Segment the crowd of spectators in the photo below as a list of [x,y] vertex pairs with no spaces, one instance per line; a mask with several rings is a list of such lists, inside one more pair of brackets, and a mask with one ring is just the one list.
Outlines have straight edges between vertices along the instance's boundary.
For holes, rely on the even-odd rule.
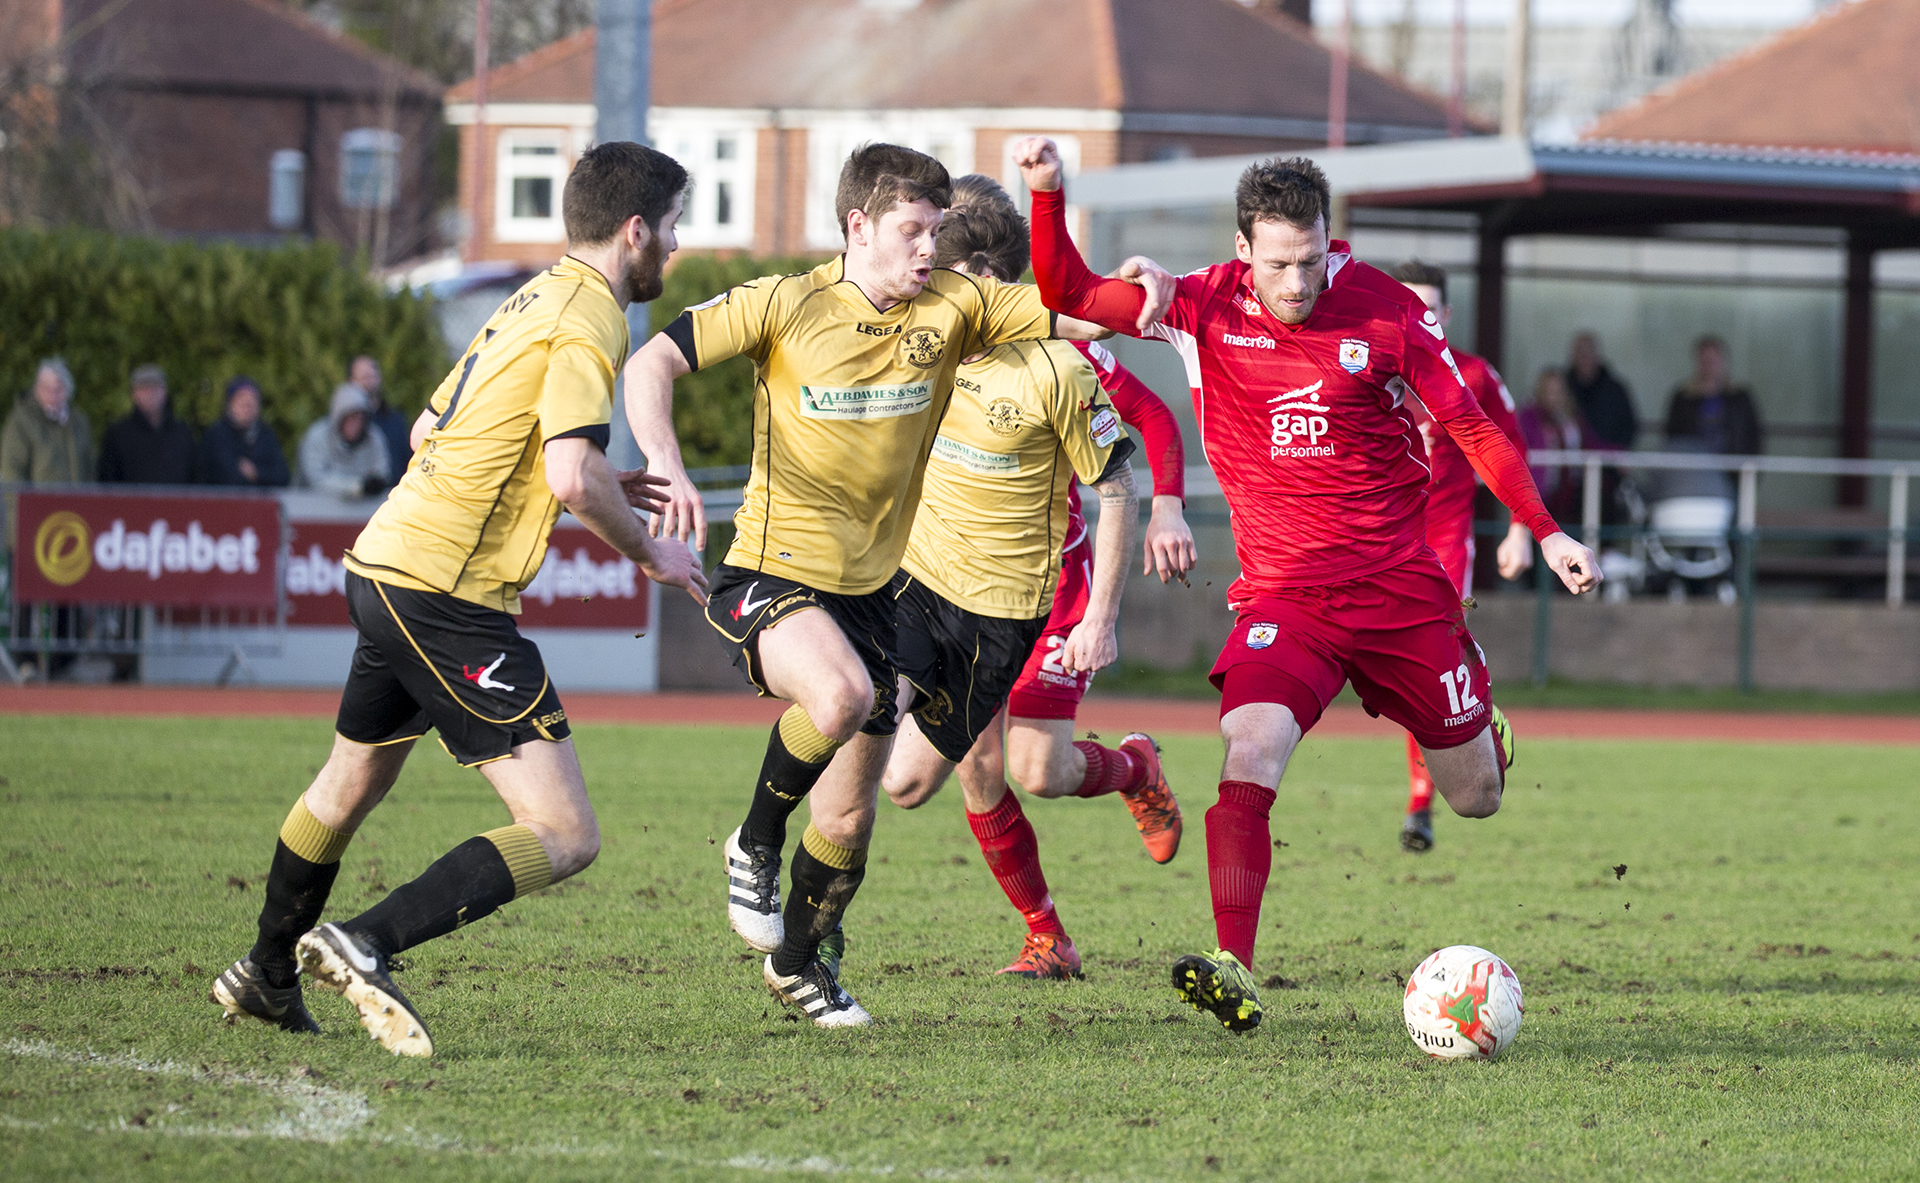
[[383,375],[376,359],[362,354],[350,362],[347,380],[334,389],[328,415],[309,426],[299,442],[295,466],[290,467],[280,439],[263,416],[266,394],[252,377],[236,376],[225,385],[223,414],[199,433],[172,412],[165,371],[156,364],[139,365],[129,374],[130,411],[105,429],[96,455],[91,424],[74,403],[74,378],[62,358],[42,359],[30,387],[18,399],[0,430],[0,481],[30,483],[110,483],[314,488],[348,499],[379,495],[396,481],[410,461],[409,422],[383,400]]

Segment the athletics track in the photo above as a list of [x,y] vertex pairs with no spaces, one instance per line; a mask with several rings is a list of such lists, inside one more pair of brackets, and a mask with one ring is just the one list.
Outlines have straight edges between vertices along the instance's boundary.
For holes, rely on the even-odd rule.
[[[1710,741],[1744,743],[1822,743],[1920,746],[1920,717],[1598,709],[1514,708],[1509,713],[1518,734],[1531,739]],[[318,689],[218,688],[129,685],[125,686],[33,685],[0,687],[0,715],[52,715],[333,718],[338,706],[339,691]],[[737,694],[701,693],[612,694],[580,692],[563,696],[571,720],[582,723],[721,724],[771,726],[784,704]],[[1112,739],[1135,729],[1164,734],[1217,734],[1217,706],[1208,700],[1093,697],[1083,704],[1078,726]],[[1394,739],[1399,729],[1347,702],[1332,707],[1313,733],[1322,736]]]

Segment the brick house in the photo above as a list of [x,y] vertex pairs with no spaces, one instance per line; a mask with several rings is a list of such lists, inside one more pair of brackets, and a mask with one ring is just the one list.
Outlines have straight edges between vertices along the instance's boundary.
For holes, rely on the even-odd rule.
[[291,234],[333,240],[349,250],[366,249],[375,265],[419,254],[433,244],[433,155],[440,124],[439,88],[433,81],[273,0],[0,0],[0,66],[25,79],[66,144],[79,140],[109,166],[122,230],[263,242]]
[[[1257,153],[1326,143],[1330,57],[1304,24],[1233,0],[785,0],[658,0],[655,6],[650,139],[689,167],[696,185],[679,233],[682,247],[787,254],[838,250],[842,240],[832,210],[833,187],[846,153],[862,142],[885,139],[935,154],[953,170],[1014,178],[1007,147],[1022,134],[1045,133],[1059,140],[1070,171],[1145,160]],[[461,128],[461,200],[473,227],[464,252],[467,259],[544,263],[564,244],[558,196],[572,161],[593,140],[595,42],[590,29],[490,71],[484,143],[476,153],[473,84],[465,81],[446,92],[447,121]],[[1354,64],[1349,88],[1349,143],[1444,136],[1445,103]]]

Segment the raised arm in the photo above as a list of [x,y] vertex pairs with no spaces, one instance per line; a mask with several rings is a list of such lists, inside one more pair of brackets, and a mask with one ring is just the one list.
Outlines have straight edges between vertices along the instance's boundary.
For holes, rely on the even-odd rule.
[[706,523],[702,498],[686,473],[672,419],[673,382],[693,369],[676,338],[665,332],[656,334],[627,360],[623,373],[627,420],[651,473],[666,478],[665,503],[652,519],[651,530],[654,538],[671,535],[683,541],[692,535],[696,549],[705,551]]
[[1121,419],[1140,433],[1153,475],[1153,490],[1150,518],[1143,535],[1143,574],[1158,573],[1163,584],[1177,578],[1183,581],[1198,559],[1191,529],[1184,520],[1184,446],[1178,422],[1166,404],[1104,348],[1090,344],[1080,348],[1093,365],[1101,385]]
[[1121,279],[1104,279],[1091,272],[1068,235],[1057,147],[1046,137],[1027,137],[1014,145],[1014,157],[1033,196],[1031,215],[1032,266],[1046,306],[1056,311],[1122,333],[1138,335],[1144,330],[1138,325],[1148,297],[1141,287]]

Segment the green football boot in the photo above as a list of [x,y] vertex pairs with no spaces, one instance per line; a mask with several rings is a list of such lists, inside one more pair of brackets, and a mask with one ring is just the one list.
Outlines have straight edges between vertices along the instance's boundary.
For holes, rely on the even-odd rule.
[[1237,1032],[1251,1031],[1260,1025],[1264,1014],[1251,973],[1232,953],[1218,949],[1209,954],[1183,956],[1174,963],[1171,983],[1181,999],[1196,1009],[1212,1015],[1228,1029]]

